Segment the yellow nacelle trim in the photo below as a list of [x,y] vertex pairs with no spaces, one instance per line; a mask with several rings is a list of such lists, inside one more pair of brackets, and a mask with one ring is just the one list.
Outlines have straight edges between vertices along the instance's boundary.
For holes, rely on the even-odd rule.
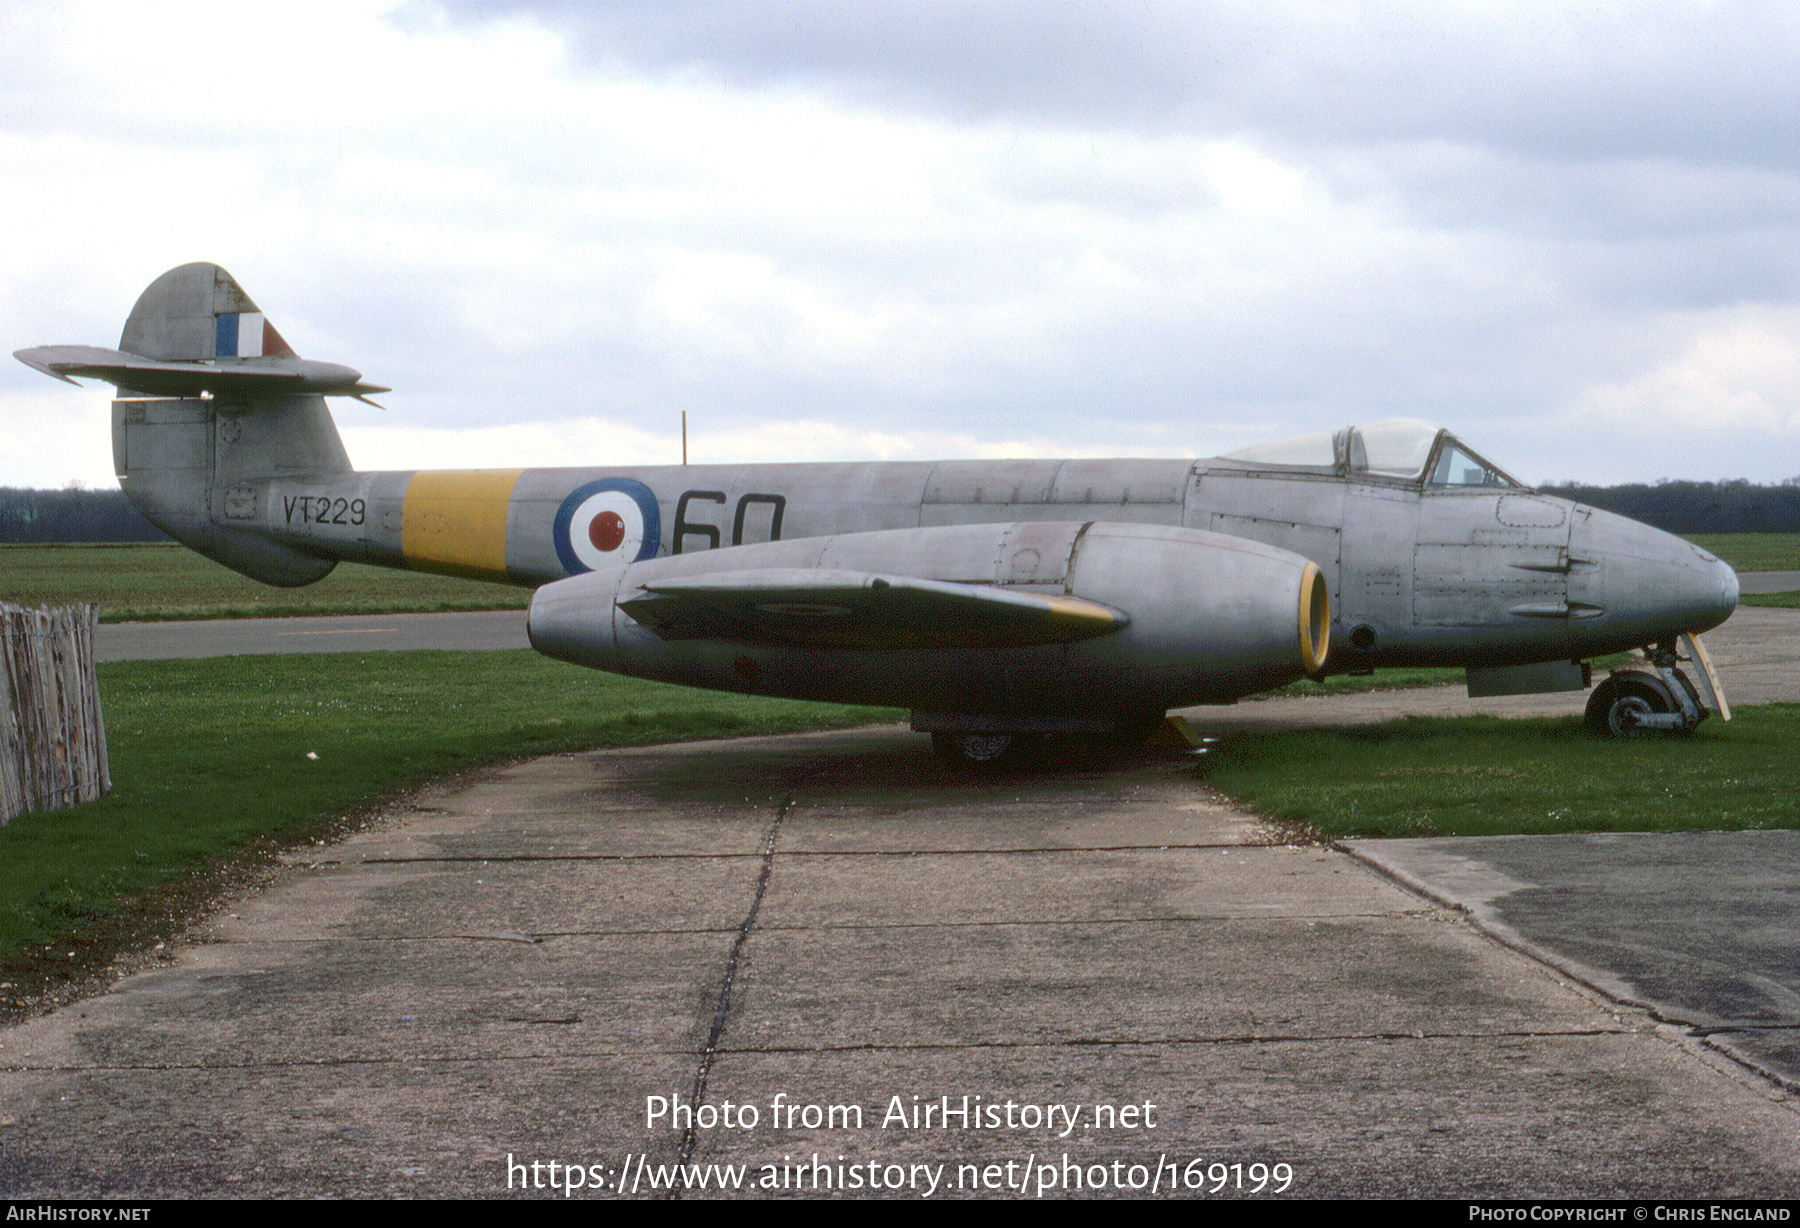
[[1307,562],[1299,588],[1298,621],[1299,643],[1301,662],[1307,674],[1316,680],[1321,678],[1329,649],[1329,632],[1331,621],[1329,592],[1320,568],[1315,564]]
[[1124,615],[1101,604],[1070,596],[1033,594],[1050,608],[1050,624],[1066,632],[1066,638],[1072,640],[1105,634],[1122,629],[1130,621]]

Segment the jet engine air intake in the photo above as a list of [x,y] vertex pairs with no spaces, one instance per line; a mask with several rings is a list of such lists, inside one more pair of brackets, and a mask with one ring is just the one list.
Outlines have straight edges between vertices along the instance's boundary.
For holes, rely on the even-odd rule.
[[1308,561],[1301,579],[1299,598],[1299,643],[1302,663],[1306,673],[1315,680],[1321,680],[1329,650],[1329,631],[1331,619],[1329,589],[1320,567]]

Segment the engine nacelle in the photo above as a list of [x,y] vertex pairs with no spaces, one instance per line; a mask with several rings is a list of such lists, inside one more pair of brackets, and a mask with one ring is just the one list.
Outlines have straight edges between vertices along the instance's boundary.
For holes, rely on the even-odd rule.
[[[1117,522],[976,525],[857,533],[665,556],[547,584],[536,591],[529,613],[530,641],[547,656],[612,672],[716,690],[951,712],[1043,716],[1136,712],[1234,700],[1322,672],[1331,620],[1325,582],[1316,565],[1291,552],[1212,532]],[[1034,620],[1028,605],[1046,607]]]

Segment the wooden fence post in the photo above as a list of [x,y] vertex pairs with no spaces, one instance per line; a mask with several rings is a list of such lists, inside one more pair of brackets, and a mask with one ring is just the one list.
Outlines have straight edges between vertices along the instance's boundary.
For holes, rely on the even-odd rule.
[[0,823],[24,812],[66,807],[102,796],[111,789],[104,728],[95,676],[94,635],[98,609],[91,605],[30,610],[0,603]]

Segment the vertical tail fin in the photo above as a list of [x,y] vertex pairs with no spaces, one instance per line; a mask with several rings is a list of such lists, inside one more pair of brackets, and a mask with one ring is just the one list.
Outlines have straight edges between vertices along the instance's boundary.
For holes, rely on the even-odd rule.
[[21,361],[58,378],[83,376],[108,380],[120,389],[112,408],[115,468],[127,497],[153,524],[200,553],[265,583],[293,586],[321,579],[336,562],[245,526],[243,508],[257,506],[270,479],[329,479],[353,471],[323,397],[381,392],[348,367],[300,359],[229,273],[210,263],[193,263],[168,271],[146,288],[128,317],[118,351],[88,346],[50,346],[17,352]]
[[151,283],[139,297],[125,324],[119,347],[125,353],[161,361],[198,362],[237,358],[298,357],[231,275],[215,264],[191,263],[166,272]]
[[[331,572],[335,563],[225,521],[223,505],[230,487],[272,476],[346,474],[352,468],[322,396],[219,386],[209,398],[145,399],[122,386],[114,404],[115,456],[122,489],[149,519],[191,548],[260,581],[289,587],[312,582]],[[195,262],[164,273],[143,292],[129,316],[120,339],[121,351],[162,362],[202,362],[223,368],[253,364],[285,368],[298,357],[231,275],[216,265]]]

